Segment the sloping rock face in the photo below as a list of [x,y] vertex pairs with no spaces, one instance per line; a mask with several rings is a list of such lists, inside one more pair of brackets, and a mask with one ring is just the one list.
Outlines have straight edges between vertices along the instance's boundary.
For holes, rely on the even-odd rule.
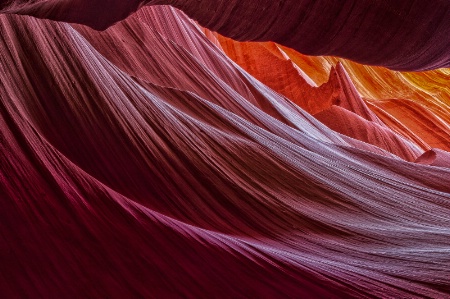
[[[344,63],[329,68],[324,86],[308,69],[296,66],[300,86],[274,91],[283,84],[267,86],[228,57],[217,38],[175,8],[167,6],[146,6],[115,25],[143,4],[160,4],[164,2],[81,1],[10,1],[1,3],[0,26],[0,278],[0,294],[6,298],[397,298],[425,297],[442,298],[450,295],[450,228],[450,183],[449,153],[420,139],[393,111],[364,97]],[[279,11],[271,8],[273,2],[195,2],[171,2],[208,27],[208,20],[214,20],[209,27],[242,39],[257,32],[249,23],[261,14],[274,15],[273,32],[259,28],[256,39],[271,39],[286,43],[300,39],[301,29],[319,33],[306,19],[297,30],[285,19],[275,18],[275,11],[282,12],[322,8],[321,1],[296,3],[278,1]],[[445,42],[447,3],[437,2],[436,12],[420,1],[393,3],[378,1],[364,18],[372,19],[385,10],[388,17],[394,12],[406,21],[420,7],[424,16],[434,14],[436,21],[428,29],[427,49],[407,65],[408,53],[399,48],[382,59],[387,66],[417,69],[445,65],[448,53],[438,50]],[[391,36],[383,24],[386,46],[398,38],[413,48],[420,36],[406,37],[400,32]],[[85,26],[18,15],[12,12],[87,24],[96,28],[111,27],[101,32]],[[443,103],[440,110],[422,108],[444,123],[448,112]],[[321,24],[329,11],[345,5],[330,6],[316,22]],[[275,21],[283,22],[290,35],[283,35]],[[355,15],[366,1],[352,7]],[[286,72],[295,67],[283,61]],[[346,20],[338,21],[345,33]],[[285,78],[294,78],[292,71]]]
[[[217,42],[230,58],[260,81],[288,98],[314,116],[335,104],[361,117],[384,127],[382,130],[394,131],[395,135],[399,135],[413,142],[423,150],[434,148],[450,151],[450,85],[450,69],[441,69],[425,72],[400,72],[378,67],[372,67],[333,57],[316,57],[306,56],[272,42],[238,42],[204,29],[211,41]],[[372,139],[367,135],[371,129],[366,128],[362,133],[354,132],[355,126],[344,127],[335,123],[334,119],[329,112],[327,124],[331,124],[334,130],[345,130],[345,135],[378,145],[395,153],[395,147],[385,146],[389,142],[384,137]],[[337,118],[344,117],[341,113]]]
[[104,29],[123,19],[144,5],[171,5],[183,11],[203,26],[239,41],[274,41],[309,55],[330,55],[348,58],[366,64],[381,65],[400,70],[424,70],[450,66],[450,4],[447,0],[428,1],[422,0],[375,1],[371,0],[347,0],[343,1],[329,0],[285,0],[281,1],[263,0],[200,0],[196,1],[186,0],[65,0],[3,0],[0,4],[0,12],[26,14],[49,19],[85,24],[97,29]]

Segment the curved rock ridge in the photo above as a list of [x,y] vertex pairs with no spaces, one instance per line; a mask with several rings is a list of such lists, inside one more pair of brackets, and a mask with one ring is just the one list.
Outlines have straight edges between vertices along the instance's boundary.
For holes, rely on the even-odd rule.
[[[366,119],[384,127],[384,130],[393,131],[392,135],[400,135],[400,139],[406,138],[424,150],[428,150],[434,147],[450,151],[450,84],[450,69],[444,69],[419,73],[393,72],[384,68],[361,65],[345,60],[329,57],[310,57],[302,55],[292,50],[273,43],[240,43],[213,33],[212,40],[217,40],[228,56],[263,83],[284,95],[310,113],[314,115],[337,104]],[[370,138],[365,134],[355,135],[354,128],[344,128],[347,135],[367,142]],[[380,146],[380,138],[370,141]],[[334,121],[330,114],[328,124]],[[414,161],[415,157],[411,156],[407,160]],[[394,151],[398,145],[389,148]],[[335,123],[332,128],[338,129]]]
[[[388,130],[384,122],[360,97],[343,65],[337,65],[331,73],[328,85],[314,92],[325,100],[316,106],[308,99],[318,116],[330,112],[355,129],[355,138],[333,131],[296,104],[256,79],[233,61],[203,33],[202,29],[178,10],[167,6],[144,7],[129,18],[101,32],[82,26],[10,14],[0,16],[0,258],[0,294],[7,298],[332,298],[442,298],[450,295],[450,240],[450,169],[444,162],[448,153],[433,149],[437,157],[419,157],[425,150],[418,144]],[[370,138],[391,140],[385,147],[356,140],[363,130],[370,130]],[[34,1],[35,8],[54,4],[50,1]],[[395,141],[397,150],[390,150]]]
[[345,135],[377,146],[397,155],[398,156],[408,161],[415,161],[423,152],[419,147],[401,136],[386,128],[373,122],[368,121],[358,115],[347,110],[339,106],[334,105],[329,108],[319,113],[314,115],[314,117],[335,131]]
[[[191,50],[197,60],[205,64],[217,75],[223,74],[226,64],[229,73],[235,73],[235,78],[227,76],[223,80],[241,95],[245,99],[276,118],[288,124],[292,124],[298,128],[306,129],[310,127],[304,124],[297,124],[280,113],[280,108],[275,107],[260,95],[252,94],[249,90],[257,88],[245,86],[245,83],[235,79],[239,74],[223,55],[219,66],[217,57],[211,57],[210,53],[212,46],[191,22],[178,16],[175,18],[173,14],[167,14],[167,10],[155,8],[158,13],[151,14],[145,14],[145,10],[136,14],[136,18],[131,19],[103,32],[96,32],[81,26],[75,26],[101,53],[139,80],[149,81],[160,85],[178,88],[185,88],[189,85],[189,90],[199,95],[210,98],[218,98],[215,94],[205,93],[204,86],[197,78],[203,77],[205,82],[212,76],[197,66],[199,62],[195,60],[188,63],[192,58],[186,58],[182,65],[176,65],[167,53],[164,58],[158,57],[158,50],[155,46],[155,34],[147,28],[150,24],[152,30],[158,29],[166,34],[165,38],[175,40]],[[293,86],[300,95],[296,97],[289,97],[293,93],[283,93],[313,115],[334,105],[335,103],[379,125],[384,125],[362,100],[342,66],[338,64],[337,71],[332,73],[328,83],[323,85],[319,88],[311,88],[306,81],[301,85]],[[403,137],[393,132],[389,132],[395,140],[392,145],[384,145],[388,140],[378,143],[374,141],[374,145],[389,151],[408,161],[413,161],[424,152],[421,148],[408,140],[398,143]],[[191,30],[178,35],[162,30],[180,21]],[[189,76],[190,80],[180,81],[178,69],[182,69],[186,72],[192,72]],[[367,131],[360,131],[362,135],[349,134],[346,130],[347,136],[368,142],[368,138],[359,138],[367,135]],[[233,103],[233,110],[239,102],[235,101],[227,101],[227,106],[231,108],[228,103]],[[277,81],[269,81],[269,85],[273,82],[286,82],[279,77]],[[278,102],[287,101],[284,99],[278,99]],[[143,21],[144,25],[140,24],[137,20]],[[108,45],[114,44],[114,50]],[[156,69],[151,69],[151,65],[155,65]],[[361,145],[353,144],[360,149]],[[382,130],[391,131],[387,127]],[[379,140],[373,137],[373,141]],[[135,58],[130,61],[129,57]]]
[[426,1],[422,0],[399,0],[395,1],[351,0],[340,1],[332,0],[287,0],[283,1],[261,0],[220,0],[216,1],[204,0],[195,1],[185,0],[134,0],[130,1],[114,0],[68,0],[64,1],[52,0],[11,0],[0,3],[0,12],[24,14],[61,21],[85,24],[97,29],[104,29],[125,18],[144,5],[171,5],[181,10],[204,26],[223,35],[242,41],[273,41],[292,48],[307,55],[329,55],[347,58],[365,64],[380,65],[399,70],[423,70],[450,67],[450,3],[445,0]]
[[432,149],[426,152],[418,158],[417,157],[416,163],[435,166],[446,167],[450,168],[450,153],[446,151],[443,151],[439,149]]

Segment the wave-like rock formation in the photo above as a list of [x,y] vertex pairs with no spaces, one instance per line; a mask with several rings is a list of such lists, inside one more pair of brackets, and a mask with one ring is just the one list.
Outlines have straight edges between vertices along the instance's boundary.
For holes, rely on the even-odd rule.
[[416,163],[419,163],[429,165],[445,167],[449,167],[450,169],[450,153],[439,149],[433,149],[428,151],[422,155],[418,158],[417,157]]
[[450,66],[450,2],[443,0],[428,1],[422,0],[381,0],[377,1],[369,0],[285,0],[281,1],[265,0],[199,0],[195,1],[187,0],[65,0],[3,0],[0,4],[0,12],[26,14],[49,19],[85,24],[97,29],[105,29],[145,5],[171,5],[183,11],[196,20],[203,26],[237,40],[274,41],[309,55],[330,55],[348,58],[366,64],[381,65],[400,70],[424,70]]
[[[416,144],[424,151],[435,147],[448,151],[450,150],[450,116],[448,112],[450,108],[450,73],[448,69],[443,69],[420,73],[405,73],[395,72],[382,68],[370,67],[331,57],[308,57],[274,43],[240,43],[210,32],[206,30],[212,40],[217,42],[230,58],[263,83],[287,97],[304,109],[314,115],[336,104],[357,115],[384,127],[382,130],[395,131],[391,136],[400,135]],[[327,125],[347,135],[395,152],[400,147],[397,141],[393,147],[386,144],[386,138],[379,136],[371,139],[368,132],[358,136],[354,129],[338,125],[334,119],[343,117],[342,113],[333,117],[329,112]],[[414,157],[402,156],[409,160]],[[337,65],[336,71],[333,65]]]
[[[101,33],[88,27],[12,14],[0,14],[0,293],[6,298],[379,298],[449,297],[450,291],[450,183],[449,153],[416,137],[391,106],[363,99],[344,63],[329,68],[323,83],[298,65],[299,85],[268,87],[228,57],[213,34],[207,33],[181,11],[168,6],[148,6]],[[258,33],[259,38],[283,37],[276,22],[280,20],[293,41],[300,40],[302,30],[320,31],[306,20],[294,35],[288,12],[306,8],[286,1],[261,2],[244,10],[247,16],[260,18],[262,13],[286,12],[286,19],[267,19],[275,31],[252,27],[240,11],[252,2],[198,2],[190,7],[183,1],[173,2],[207,26],[208,12],[218,16],[210,26],[235,36]],[[143,3],[136,1],[10,1],[1,4],[4,11],[22,13],[103,27],[124,18]],[[445,42],[447,3],[438,1],[435,9],[421,1],[391,3],[380,0],[363,18],[375,18],[385,9],[387,21],[395,11],[403,21],[409,16],[433,15],[435,22],[417,30],[417,36],[403,40],[412,49],[417,45],[427,45],[427,52],[418,52],[408,68],[434,67],[446,61]],[[405,65],[392,57],[408,58],[408,54],[386,46],[410,30],[407,23],[393,36],[385,29],[386,62]],[[444,124],[449,110],[422,109],[435,118],[420,118],[424,127],[440,118]],[[347,5],[332,5],[314,22],[326,24],[328,13],[342,6],[342,19]],[[352,5],[355,16],[367,2],[361,1]],[[291,79],[291,62],[279,62]],[[439,141],[444,142],[448,132],[443,125]],[[422,29],[429,35],[426,42],[420,40]],[[365,55],[379,61],[370,48]],[[404,105],[414,111],[425,106]],[[350,44],[359,40],[354,32]]]

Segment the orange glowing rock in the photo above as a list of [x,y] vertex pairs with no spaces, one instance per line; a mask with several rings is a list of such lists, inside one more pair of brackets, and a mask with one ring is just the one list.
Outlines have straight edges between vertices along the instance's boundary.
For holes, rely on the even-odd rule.
[[[413,149],[414,155],[404,154],[403,150],[396,149],[379,138],[372,138],[367,134],[341,127],[330,118],[333,111],[339,114],[336,118],[340,119],[349,114],[340,109],[332,108],[332,105],[340,106],[375,124],[370,128],[386,132],[390,136],[395,136],[391,141],[398,146],[398,140],[404,140],[408,145],[402,144],[409,148],[411,144],[425,152],[433,147],[450,151],[450,88],[448,84],[450,77],[450,68],[418,73],[393,71],[386,68],[362,65],[351,61],[332,57],[318,57],[306,56],[286,47],[270,42],[261,43],[251,42],[238,42],[205,30],[210,38],[218,41],[226,54],[247,71],[262,82],[291,100],[335,130],[351,137],[373,144],[397,154],[408,160],[414,160],[417,154],[417,149]],[[347,116],[355,121],[360,118]],[[324,120],[326,114],[330,119]],[[337,64],[337,74],[334,68]]]

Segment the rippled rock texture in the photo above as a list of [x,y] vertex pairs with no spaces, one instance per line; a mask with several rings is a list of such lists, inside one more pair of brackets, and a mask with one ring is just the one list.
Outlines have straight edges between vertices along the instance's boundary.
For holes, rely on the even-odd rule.
[[[240,43],[205,30],[212,40],[216,40],[227,54],[232,59],[256,78],[293,101],[307,111],[342,133],[394,152],[403,147],[395,141],[395,145],[388,145],[398,138],[398,134],[408,139],[424,150],[436,147],[448,151],[450,150],[450,119],[448,111],[450,110],[450,69],[442,69],[419,73],[396,72],[383,68],[361,65],[350,61],[328,57],[312,57],[302,55],[292,50],[273,43]],[[363,136],[357,136],[363,131],[354,131],[354,127],[338,125],[335,120],[343,117],[341,112],[337,112],[332,118],[333,112],[321,112],[333,105],[337,105],[347,109],[347,117],[359,119],[350,112],[384,127],[383,129],[366,128]],[[377,136],[371,139],[371,131],[380,131],[393,131],[397,134],[387,133],[390,137]],[[328,120],[324,120],[324,114],[329,115]],[[396,154],[402,156],[398,151]]]
[[[308,54],[332,54],[399,69],[424,69],[448,66],[449,3],[437,0],[434,6],[425,1],[344,1],[266,1],[217,2],[197,1],[49,1],[0,1],[0,120],[0,292],[4,298],[379,298],[449,297],[450,260],[449,69],[423,73],[400,73],[327,57],[308,57],[274,43],[236,43],[208,30],[213,29],[236,39],[274,40]],[[150,4],[173,4],[197,20],[205,29],[173,7]],[[298,18],[299,14],[317,10],[316,17]],[[54,22],[40,17],[79,23]]]
[[450,2],[443,0],[428,1],[424,0],[347,0],[343,1],[333,0],[220,0],[216,1],[206,0],[94,0],[1,0],[0,11],[32,15],[42,18],[85,24],[97,29],[104,29],[121,20],[144,5],[171,5],[183,11],[203,26],[240,41],[270,40],[292,48],[304,54],[313,55],[330,55],[344,57],[366,64],[381,65],[400,70],[424,70],[450,66]]

